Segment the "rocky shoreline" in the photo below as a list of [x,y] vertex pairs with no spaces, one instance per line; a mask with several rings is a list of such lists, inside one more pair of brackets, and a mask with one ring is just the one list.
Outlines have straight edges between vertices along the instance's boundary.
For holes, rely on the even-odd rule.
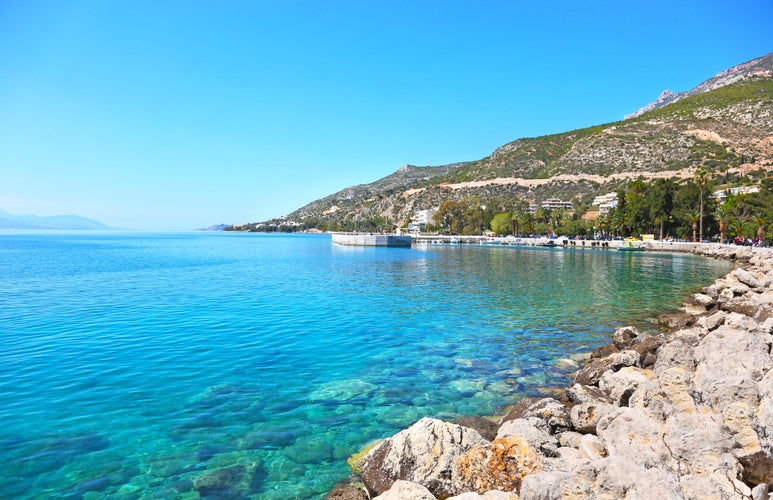
[[660,319],[668,332],[647,333],[628,326],[614,332],[613,343],[594,351],[588,363],[576,373],[574,384],[550,398],[524,398],[497,422],[474,416],[452,424],[427,417],[349,460],[359,484],[337,487],[327,498],[339,500],[387,499],[520,500],[607,498],[611,499],[706,498],[773,500],[773,306],[773,250],[715,245],[694,245],[684,251],[738,262],[737,268],[684,301],[683,313],[663,315]]

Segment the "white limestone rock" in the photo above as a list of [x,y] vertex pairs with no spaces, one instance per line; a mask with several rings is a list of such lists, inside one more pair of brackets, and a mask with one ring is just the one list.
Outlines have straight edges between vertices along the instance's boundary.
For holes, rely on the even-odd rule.
[[388,491],[397,480],[405,480],[421,484],[437,496],[449,496],[456,493],[454,482],[454,464],[457,458],[473,447],[489,443],[478,432],[472,429],[430,418],[423,418],[408,428],[381,442],[364,457],[362,469],[362,478],[369,491],[379,494]]
[[436,500],[436,498],[427,488],[420,484],[413,482],[402,480],[397,480],[390,489],[375,497],[374,500],[403,500],[407,499],[418,500]]

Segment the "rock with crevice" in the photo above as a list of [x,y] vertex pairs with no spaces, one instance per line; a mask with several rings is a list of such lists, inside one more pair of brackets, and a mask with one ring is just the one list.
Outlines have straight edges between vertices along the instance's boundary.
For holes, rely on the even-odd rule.
[[542,470],[541,458],[525,439],[516,435],[504,437],[489,443],[473,447],[457,459],[454,469],[454,475],[457,479],[455,486],[459,492],[471,491],[481,493],[491,490],[518,491],[524,477]]
[[639,366],[641,361],[641,355],[634,350],[629,349],[611,354],[604,358],[593,361],[588,365],[580,370],[575,377],[575,383],[583,385],[596,385],[605,372],[610,370],[614,371],[626,366]]
[[554,398],[535,398],[525,398],[518,403],[501,419],[500,424],[501,425],[510,420],[521,418],[535,417],[540,418],[546,422],[554,432],[560,432],[569,428],[571,424],[570,420],[569,409]]
[[404,480],[421,484],[430,490],[434,496],[449,496],[460,492],[456,486],[456,479],[454,465],[457,458],[472,448],[489,443],[477,431],[457,425],[430,418],[423,418],[408,428],[381,442],[366,455],[362,468],[362,479],[369,491],[379,495],[391,488],[395,481]]
[[601,418],[615,411],[619,408],[611,403],[591,400],[574,406],[571,410],[571,420],[573,428],[577,431],[583,433],[596,433],[596,428]]

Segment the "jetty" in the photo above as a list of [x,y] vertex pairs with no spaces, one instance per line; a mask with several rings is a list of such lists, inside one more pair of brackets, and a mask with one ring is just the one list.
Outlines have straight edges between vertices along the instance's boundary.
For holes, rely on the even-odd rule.
[[388,247],[410,247],[412,242],[412,237],[409,235],[385,234],[359,233],[332,233],[332,242],[336,244],[348,246],[365,246]]

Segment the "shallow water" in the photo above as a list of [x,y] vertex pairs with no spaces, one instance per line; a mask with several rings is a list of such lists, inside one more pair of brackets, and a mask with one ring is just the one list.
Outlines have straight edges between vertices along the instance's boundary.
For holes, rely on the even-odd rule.
[[684,255],[628,253],[601,250],[500,247],[349,248],[332,245],[329,236],[204,233],[158,234],[98,232],[92,233],[0,233],[0,464],[0,498],[319,498],[349,472],[344,460],[371,440],[387,436],[427,415],[447,419],[495,412],[522,396],[569,382],[555,361],[607,343],[614,328],[626,324],[648,325],[657,314],[675,308],[684,296],[730,269],[728,263]]

